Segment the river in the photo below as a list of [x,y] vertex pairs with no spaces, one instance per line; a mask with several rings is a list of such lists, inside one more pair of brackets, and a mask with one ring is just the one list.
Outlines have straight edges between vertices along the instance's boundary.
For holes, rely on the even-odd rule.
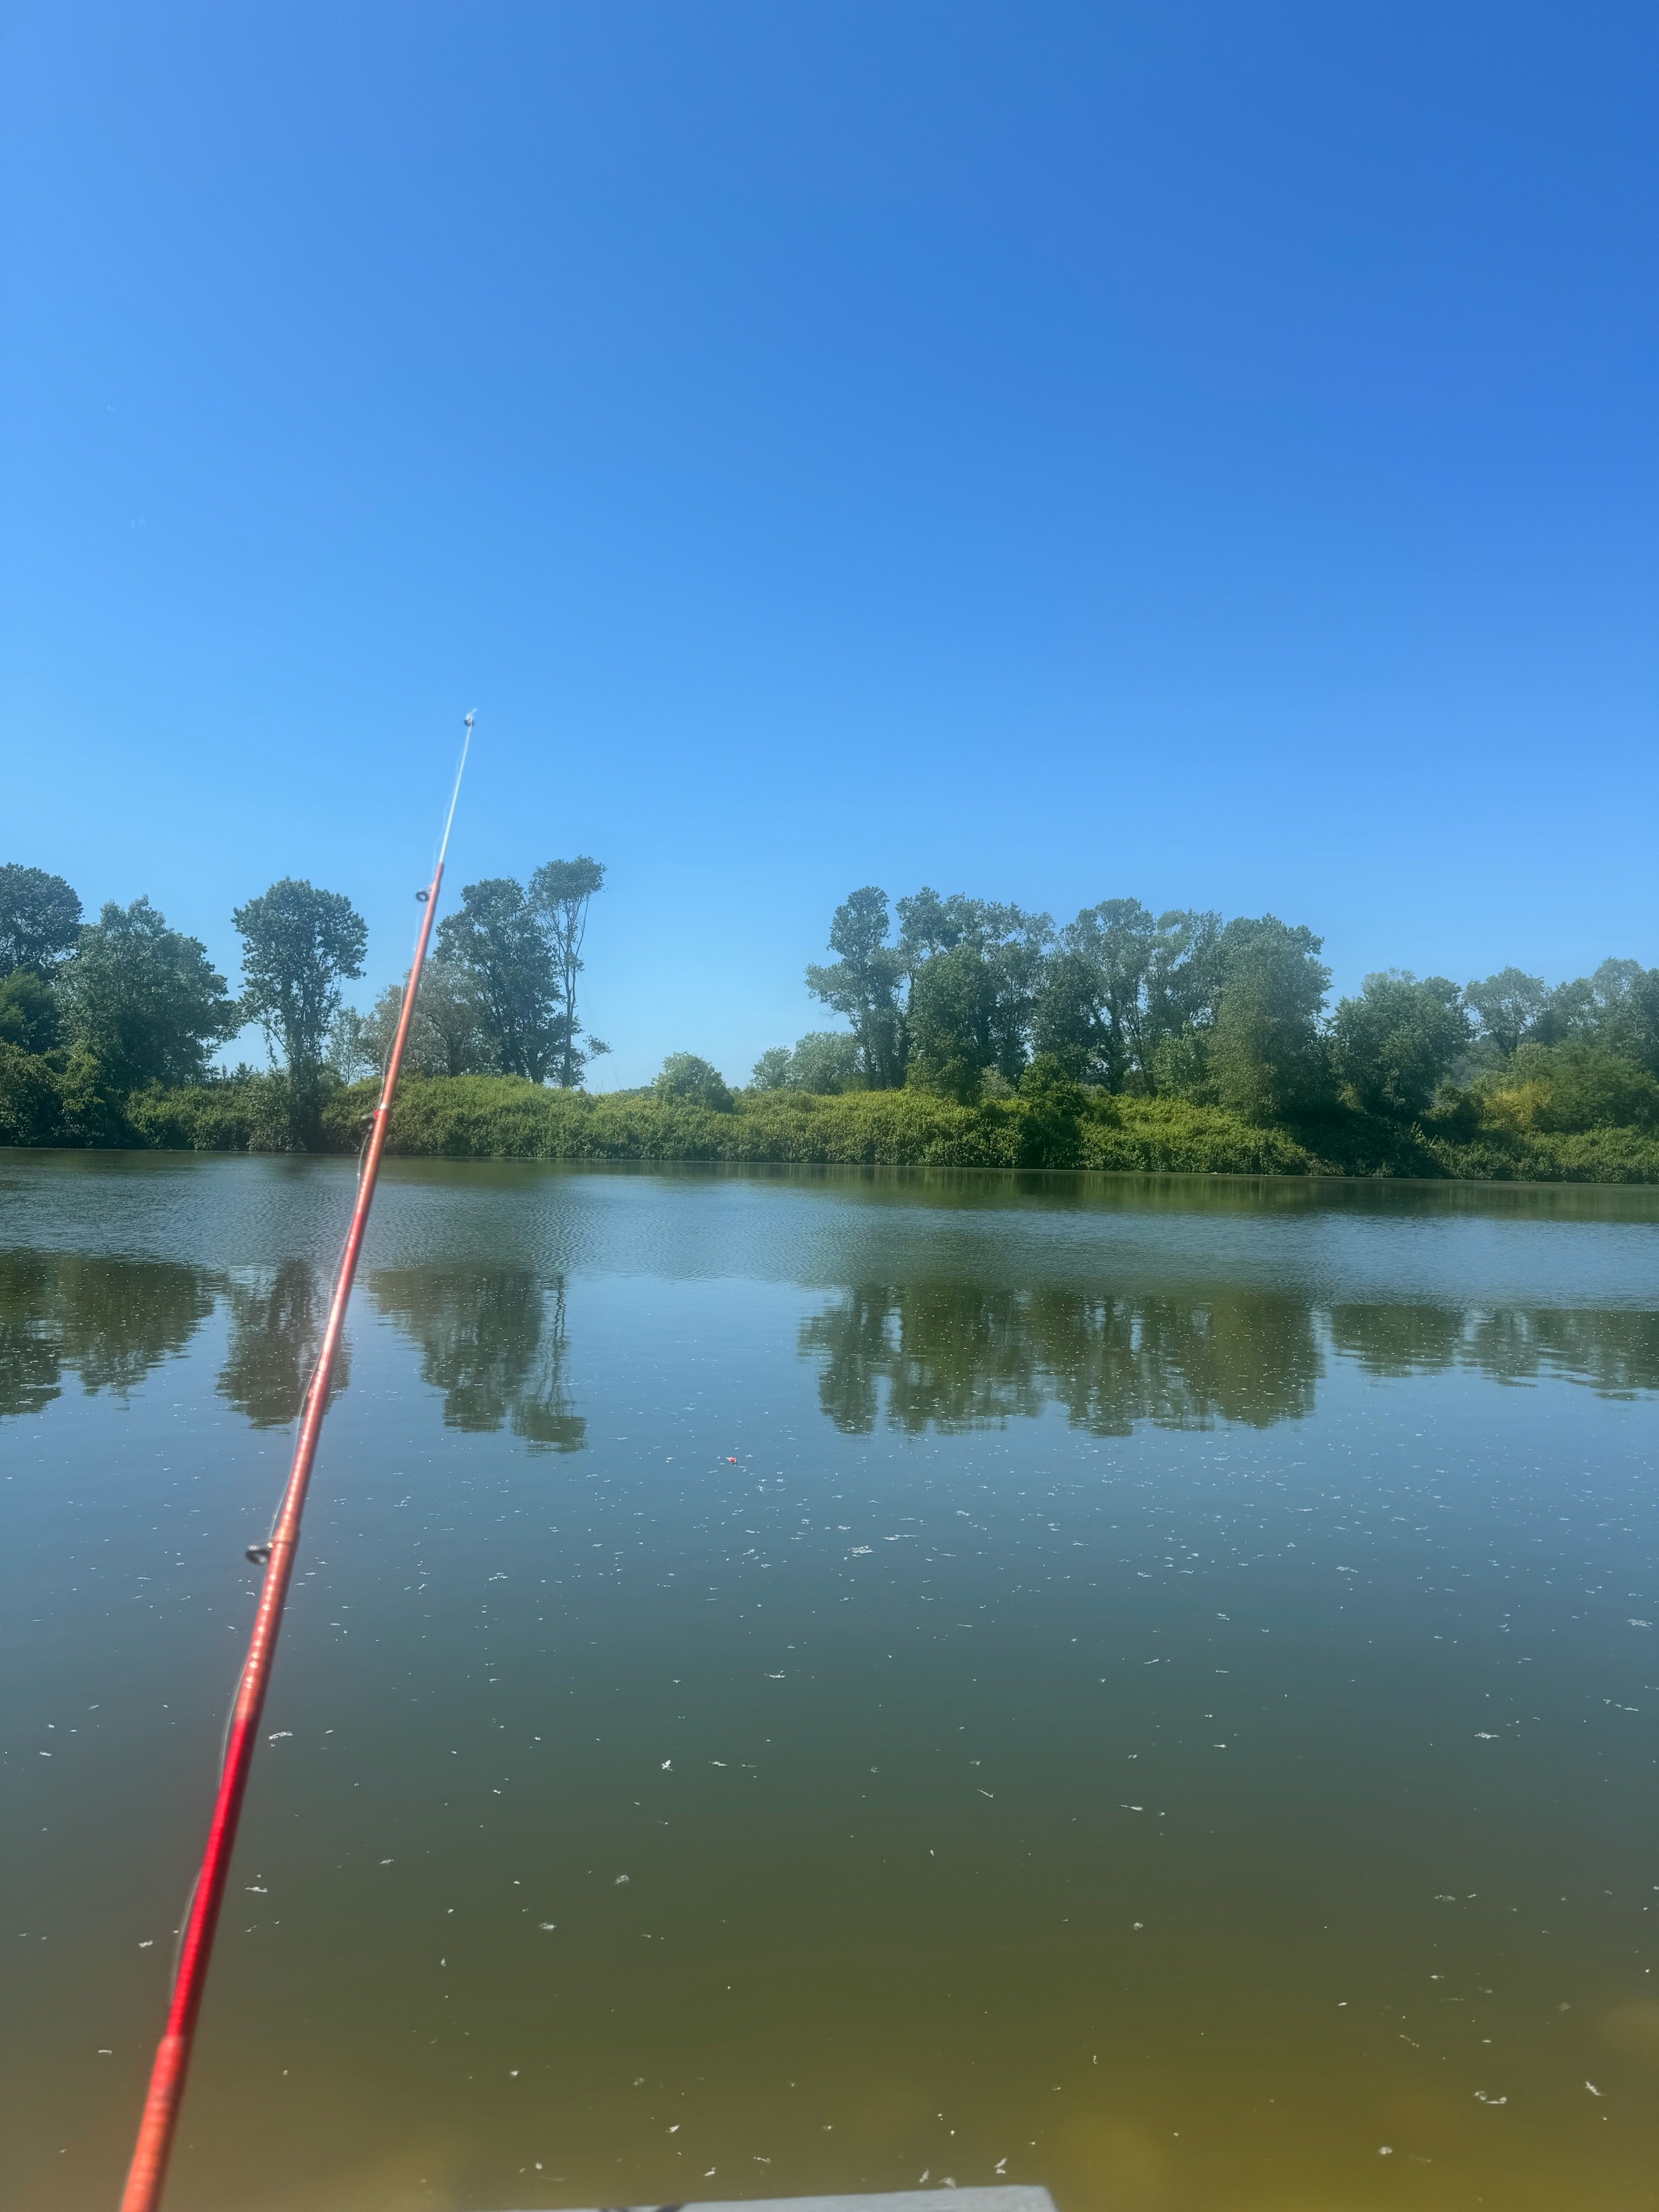
[[[1659,1192],[912,1173],[656,1172],[406,1161],[388,1164],[352,1313],[199,2042],[168,2203],[181,2212],[473,2212],[1030,2179],[1077,2212],[1335,2212],[1378,2206],[1629,2212],[1659,2202],[1656,1507]],[[0,1153],[0,1451],[4,1459],[8,1975],[3,2201],[16,2212],[112,2203],[130,2141],[257,1580],[243,1553],[268,1527],[351,1193],[351,1163],[334,1160]]]

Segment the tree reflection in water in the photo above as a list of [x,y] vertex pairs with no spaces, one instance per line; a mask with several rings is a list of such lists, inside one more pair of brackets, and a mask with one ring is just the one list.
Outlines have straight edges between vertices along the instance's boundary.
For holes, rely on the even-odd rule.
[[[1208,1296],[1096,1292],[1055,1285],[1021,1288],[938,1279],[849,1286],[800,1327],[800,1353],[817,1362],[823,1411],[844,1433],[869,1433],[881,1421],[907,1432],[964,1433],[1063,1406],[1074,1425],[1096,1435],[1123,1435],[1139,1423],[1190,1429],[1224,1421],[1262,1427],[1309,1414],[1326,1362],[1334,1356],[1381,1378],[1468,1369],[1511,1386],[1555,1376],[1616,1396],[1659,1389],[1659,1313],[1645,1310],[1412,1303],[1320,1306],[1289,1294],[1232,1290]],[[0,1250],[0,1414],[39,1414],[77,1374],[86,1391],[128,1395],[162,1362],[181,1356],[221,1296],[229,1308],[230,1340],[217,1389],[257,1427],[283,1427],[296,1419],[325,1319],[328,1281],[308,1260],[295,1258],[257,1274],[227,1275],[178,1262]],[[464,1431],[510,1430],[534,1448],[574,1452],[587,1440],[569,1388],[564,1281],[518,1267],[467,1262],[376,1272],[370,1288],[379,1310],[419,1348],[423,1377],[442,1395],[445,1421]],[[343,1355],[335,1389],[350,1372]]]
[[[226,1286],[231,1319],[230,1351],[216,1382],[219,1392],[257,1428],[283,1427],[297,1419],[326,1323],[331,1285],[308,1260],[293,1257],[253,1280],[233,1278]],[[350,1347],[343,1338],[335,1362],[329,1395],[331,1404],[350,1380]]]
[[181,1263],[12,1250],[0,1253],[0,1414],[36,1413],[60,1395],[65,1370],[79,1375],[85,1391],[126,1395],[162,1361],[180,1356],[214,1305],[216,1283],[207,1272]]
[[1332,1346],[1374,1375],[1400,1376],[1464,1365],[1502,1383],[1525,1383],[1548,1375],[1580,1382],[1603,1395],[1628,1396],[1659,1388],[1659,1313],[1637,1310],[1594,1310],[1517,1307],[1469,1308],[1393,1306],[1332,1307],[1329,1322]]
[[1321,1309],[1292,1296],[1243,1291],[1186,1300],[1167,1294],[1096,1294],[1060,1287],[1019,1289],[953,1282],[854,1286],[801,1325],[799,1351],[819,1363],[821,1408],[843,1433],[869,1433],[880,1421],[908,1433],[962,1433],[1064,1406],[1073,1425],[1098,1435],[1125,1435],[1141,1421],[1172,1428],[1205,1428],[1219,1419],[1259,1427],[1311,1414],[1327,1351],[1382,1377],[1469,1368],[1502,1382],[1522,1382],[1545,1374],[1584,1382],[1605,1395],[1659,1389],[1659,1315],[1654,1313],[1381,1304]]
[[444,1421],[464,1431],[493,1432],[507,1426],[533,1448],[569,1452],[584,1448],[587,1421],[576,1413],[563,1375],[568,1347],[563,1276],[547,1283],[528,1268],[470,1262],[376,1272],[370,1285],[377,1307],[420,1347],[422,1378],[444,1394]]
[[1127,1434],[1140,1421],[1181,1428],[1205,1427],[1219,1417],[1260,1426],[1311,1413],[1322,1363],[1313,1309],[1288,1299],[1243,1295],[1187,1303],[1163,1294],[1140,1298],[1059,1287],[990,1289],[955,1282],[855,1287],[802,1325],[800,1351],[821,1360],[820,1404],[839,1429],[861,1433],[875,1427],[884,1390],[887,1423],[911,1433],[955,1433],[1038,1414],[1051,1402],[1065,1405],[1073,1424],[1097,1434]]

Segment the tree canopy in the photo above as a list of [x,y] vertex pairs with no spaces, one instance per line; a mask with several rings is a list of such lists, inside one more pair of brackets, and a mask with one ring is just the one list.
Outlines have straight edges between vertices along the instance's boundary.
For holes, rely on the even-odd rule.
[[793,1047],[774,1047],[765,1052],[755,1064],[750,1087],[763,1090],[788,1090],[823,1096],[866,1088],[856,1038],[846,1032],[818,1031],[804,1034]]
[[590,1036],[584,1046],[577,1007],[577,984],[590,900],[603,884],[604,867],[587,856],[545,863],[525,887],[512,878],[489,879],[462,887],[461,909],[439,924],[439,950],[457,972],[468,976],[480,1011],[483,1043],[498,1070],[541,1083],[550,1079],[568,1087],[580,1084],[588,1059],[610,1047]]
[[570,860],[554,860],[537,869],[531,880],[528,896],[548,936],[556,980],[560,1036],[557,1050],[557,1081],[566,1088],[580,1083],[588,1056],[609,1051],[606,1046],[590,1038],[586,1053],[577,1046],[582,1032],[577,1008],[577,978],[585,964],[582,957],[592,897],[603,887],[605,868],[588,855]]
[[734,1109],[735,1099],[719,1071],[708,1060],[690,1052],[669,1054],[652,1088],[662,1099],[699,1105],[717,1112],[728,1112]]
[[891,922],[887,893],[873,886],[855,891],[834,912],[829,945],[840,957],[832,964],[810,966],[805,976],[810,992],[850,1020],[866,1083],[870,1089],[893,1089],[903,1083],[909,1045],[899,991],[906,972],[905,952],[887,944]]
[[1420,981],[1408,971],[1389,970],[1365,976],[1361,997],[1341,1000],[1333,1018],[1332,1036],[1337,1072],[1362,1108],[1374,1113],[1410,1119],[1427,1110],[1439,1084],[1451,1071],[1471,1037],[1472,1024],[1458,985],[1442,976]]
[[[896,900],[867,884],[834,911],[828,963],[807,969],[808,990],[846,1020],[760,1054],[746,1100],[699,1054],[670,1054],[649,1094],[659,1104],[769,1118],[793,1146],[810,1125],[941,1127],[964,1114],[1012,1132],[1006,1164],[1102,1163],[1103,1129],[1221,1112],[1250,1140],[1237,1159],[1355,1162],[1355,1172],[1414,1172],[1448,1147],[1469,1147],[1470,1172],[1504,1173],[1510,1143],[1600,1174],[1659,1140],[1659,969],[1622,957],[1556,984],[1512,965],[1467,983],[1386,969],[1331,1008],[1322,938],[1303,924],[1192,908],[1156,912],[1133,897],[1099,900],[1058,929],[1047,913],[926,886]],[[402,988],[389,984],[366,1011],[342,1005],[342,984],[363,972],[368,931],[346,896],[286,878],[234,912],[245,950],[242,995],[234,997],[200,940],[174,930],[148,899],[105,906],[85,925],[79,895],[62,878],[16,862],[0,870],[0,1141],[30,1143],[175,1142],[167,1131],[236,1130],[252,1146],[313,1145],[348,1128],[359,1109],[337,1087],[381,1070],[399,1016]],[[410,1032],[407,1069],[434,1079],[508,1075],[573,1090],[603,1044],[585,1033],[577,1011],[586,930],[606,869],[582,855],[546,862],[524,884],[505,876],[469,884],[439,929]],[[281,1072],[214,1071],[212,1050],[248,1020],[263,1025]],[[765,1096],[906,1090],[918,1095],[896,1115],[873,1099],[821,1117]],[[726,1142],[704,1124],[697,1144]]]
[[285,1060],[297,1141],[315,1141],[317,1090],[329,1027],[341,1003],[340,982],[362,975],[367,927],[344,894],[318,889],[307,880],[287,878],[233,912],[232,922],[244,941],[242,1016],[260,1023],[273,1047],[280,1046]]
[[61,990],[70,1035],[95,1055],[113,1083],[125,1090],[151,1082],[172,1085],[200,1080],[206,1071],[209,1048],[232,1036],[242,1025],[240,1011],[200,940],[171,930],[148,899],[140,898],[126,907],[105,903],[96,923],[80,930],[77,950],[61,971]]
[[64,878],[37,868],[11,862],[0,867],[0,976],[22,969],[45,977],[75,949],[81,922],[81,899]]

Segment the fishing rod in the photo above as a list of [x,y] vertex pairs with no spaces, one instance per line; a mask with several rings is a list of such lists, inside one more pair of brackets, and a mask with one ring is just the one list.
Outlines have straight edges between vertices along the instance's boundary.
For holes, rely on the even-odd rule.
[[183,1928],[164,2033],[157,2048],[120,2212],[155,2212],[160,2202],[252,1758],[346,1308],[383,1156],[394,1096],[432,928],[474,721],[469,711],[454,790],[431,884],[419,894],[423,914],[379,1096],[362,1156],[353,1211],[343,1249],[320,1351],[305,1395],[291,1469],[270,1541],[249,1548],[248,1558],[265,1567],[264,1584],[226,1737],[222,1768],[205,1850]]

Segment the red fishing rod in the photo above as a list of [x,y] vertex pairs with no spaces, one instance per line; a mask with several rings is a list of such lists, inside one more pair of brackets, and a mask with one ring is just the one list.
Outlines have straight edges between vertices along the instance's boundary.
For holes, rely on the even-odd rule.
[[160,2202],[251,1762],[348,1300],[376,1186],[400,1068],[432,928],[474,718],[468,712],[461,762],[433,878],[426,891],[420,931],[377,1106],[362,1158],[355,1201],[318,1357],[306,1393],[290,1473],[268,1545],[251,1548],[250,1558],[265,1560],[265,1577],[228,1731],[221,1773],[204,1854],[184,1926],[165,2031],[157,2049],[120,2212],[154,2212]]

